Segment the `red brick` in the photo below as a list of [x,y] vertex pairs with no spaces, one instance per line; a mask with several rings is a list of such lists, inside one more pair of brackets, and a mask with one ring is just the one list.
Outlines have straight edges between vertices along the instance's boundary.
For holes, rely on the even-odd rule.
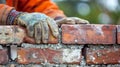
[[115,26],[117,27],[117,44],[120,44],[120,25]]
[[115,44],[116,42],[116,27],[113,25],[99,25],[95,24],[81,25],[64,25],[66,24],[62,25],[62,43],[67,44]]
[[0,49],[0,64],[7,64],[9,60],[8,55],[7,49]]
[[55,64],[53,63],[74,63],[79,64],[81,59],[81,50],[77,50],[67,49],[59,49],[55,50],[46,48],[45,49],[35,48],[20,48],[18,51],[18,57],[17,62],[21,64],[25,64],[34,63],[38,64],[47,62]]
[[99,49],[93,50],[95,49],[89,49],[89,47],[86,51],[86,63],[89,64],[119,64],[120,62],[120,46],[119,48],[113,47],[108,47],[110,48]]

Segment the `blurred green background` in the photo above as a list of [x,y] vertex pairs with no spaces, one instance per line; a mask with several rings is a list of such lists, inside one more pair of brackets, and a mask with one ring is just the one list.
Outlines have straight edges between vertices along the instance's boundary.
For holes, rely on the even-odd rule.
[[64,12],[68,17],[72,17],[74,16],[82,18],[87,20],[91,22],[89,23],[100,24],[120,24],[120,0],[51,0],[53,1],[58,5],[60,9],[64,11]]

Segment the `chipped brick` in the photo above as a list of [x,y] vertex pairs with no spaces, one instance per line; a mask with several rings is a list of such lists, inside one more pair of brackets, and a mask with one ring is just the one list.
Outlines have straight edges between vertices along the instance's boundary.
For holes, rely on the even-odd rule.
[[23,37],[24,39],[25,34],[23,30],[17,26],[0,26],[0,44],[5,44],[14,43],[19,44],[23,42]]
[[[9,44],[10,43],[19,44],[23,42],[31,43],[35,43],[35,42],[34,38],[32,38],[28,37],[26,33],[26,29],[23,28],[19,26],[0,26],[0,44]],[[50,36],[48,40],[48,43],[54,44],[58,43],[58,38],[53,37],[53,36],[51,33]],[[26,39],[26,37],[27,37],[27,38]],[[29,39],[28,40],[28,38],[29,38]]]
[[63,26],[62,24],[62,43],[67,44],[115,44],[116,42],[116,27],[113,25],[99,25],[95,24],[81,25],[68,25],[64,24]]
[[46,48],[42,49],[38,48],[25,48],[27,49],[23,48],[20,48],[18,51],[18,57],[17,62],[21,64],[25,64],[34,63],[38,64],[47,62],[50,63],[54,63],[52,64],[57,63],[74,63],[79,64],[81,59],[81,50],[77,49],[74,50],[70,49],[59,49],[55,50]]
[[[87,48],[86,51],[86,63],[89,64],[119,64],[120,62],[120,47],[116,47],[110,46],[112,47],[98,48],[97,49],[91,48]],[[95,46],[98,47],[100,46]]]

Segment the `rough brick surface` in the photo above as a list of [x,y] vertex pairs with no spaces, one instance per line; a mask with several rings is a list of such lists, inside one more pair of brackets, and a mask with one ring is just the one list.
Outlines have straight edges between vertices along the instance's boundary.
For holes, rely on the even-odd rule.
[[25,34],[23,30],[17,26],[0,26],[0,44],[6,44],[11,43],[15,43],[19,44],[23,42],[23,37],[24,39]]
[[8,55],[7,49],[0,49],[0,64],[7,64],[9,60]]
[[[91,48],[87,48],[86,53],[86,60],[87,64],[119,64],[120,62],[120,47],[112,47],[114,46],[110,47],[100,48],[98,47],[97,49]],[[97,46],[96,45],[96,47],[97,47]]]
[[45,49],[35,48],[25,48],[27,49],[23,48],[20,48],[18,51],[18,57],[17,62],[21,64],[38,63],[36,64],[48,62],[49,63],[78,63],[79,65],[81,58],[81,50],[79,49],[71,50],[73,49],[59,49],[55,50],[46,48]]
[[[0,44],[7,44],[12,43],[19,44],[23,42],[33,43],[35,43],[33,38],[28,37],[26,33],[25,29],[21,28],[23,27],[15,26],[0,26]],[[53,44],[58,43],[58,39],[52,36],[52,34],[50,34],[50,36],[48,40],[48,44],[49,43]],[[26,39],[26,37],[27,37],[27,38]],[[28,38],[29,38],[29,39],[28,40]],[[33,42],[31,42],[31,41],[32,41]]]
[[115,44],[116,42],[116,27],[113,25],[98,25],[92,24],[94,25],[90,24],[92,25],[62,25],[62,42],[65,44]]

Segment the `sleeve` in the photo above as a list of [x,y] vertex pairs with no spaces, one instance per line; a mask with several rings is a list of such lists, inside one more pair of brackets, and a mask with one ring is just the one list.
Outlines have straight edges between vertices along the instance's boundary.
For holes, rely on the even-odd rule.
[[2,4],[0,4],[0,25],[6,25],[7,23],[7,19],[8,15],[12,9],[13,9],[15,8]]
[[18,1],[16,3],[14,2],[13,4],[18,4],[14,7],[16,7],[16,10],[26,12],[40,12],[45,14],[53,18],[60,17],[65,17],[64,13],[62,13],[64,12],[60,10],[56,4],[49,0],[17,0],[19,1],[15,0]]

